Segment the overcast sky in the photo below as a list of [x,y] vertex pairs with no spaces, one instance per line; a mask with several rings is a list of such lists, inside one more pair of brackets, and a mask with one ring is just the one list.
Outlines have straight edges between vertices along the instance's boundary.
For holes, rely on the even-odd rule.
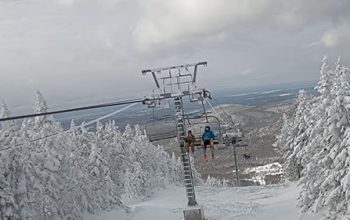
[[199,83],[209,89],[224,87],[247,87],[290,82],[317,81],[320,65],[320,61],[324,55],[335,61],[337,56],[341,55],[344,64],[350,64],[350,0],[179,0],[0,0],[0,99],[4,100],[15,112],[32,105],[36,89],[40,90],[48,100],[52,110],[65,106],[76,106],[82,103],[97,103],[130,97],[141,97],[153,89],[152,78],[141,76],[141,70],[145,68],[164,66],[202,61],[208,61],[208,67],[200,70]]

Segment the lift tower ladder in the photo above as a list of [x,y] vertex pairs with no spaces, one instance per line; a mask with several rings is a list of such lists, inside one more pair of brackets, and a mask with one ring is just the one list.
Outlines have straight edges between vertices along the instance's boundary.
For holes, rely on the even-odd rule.
[[178,138],[181,150],[181,156],[183,164],[184,174],[184,180],[185,186],[188,202],[188,206],[196,206],[197,204],[195,196],[195,193],[193,179],[191,166],[190,159],[188,154],[186,154],[185,145],[185,127],[183,115],[183,110],[182,97],[178,96],[174,98],[175,109],[176,119],[177,130],[178,134]]
[[155,107],[161,100],[170,99],[174,101],[176,124],[177,137],[181,151],[181,156],[184,172],[184,181],[188,203],[187,205],[191,207],[198,205],[196,199],[190,159],[185,148],[185,138],[186,134],[183,105],[183,96],[189,96],[192,101],[196,101],[196,97],[200,97],[204,90],[197,88],[196,83],[198,67],[207,65],[207,62],[200,62],[196,63],[160,68],[142,70],[142,74],[150,73],[154,80],[156,87],[151,97],[146,98],[144,104]]

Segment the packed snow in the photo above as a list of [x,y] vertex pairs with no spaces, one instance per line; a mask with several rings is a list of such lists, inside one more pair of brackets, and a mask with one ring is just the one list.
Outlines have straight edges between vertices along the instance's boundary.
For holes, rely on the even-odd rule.
[[[259,187],[219,187],[201,186],[196,188],[197,198],[199,204],[203,207],[206,220],[276,220],[286,219],[297,220],[313,220],[320,219],[322,215],[301,214],[297,206],[296,200],[300,189],[294,184],[289,185],[279,185]],[[158,192],[150,199],[140,202],[136,202],[128,204],[131,208],[128,214],[121,210],[114,210],[106,212],[101,215],[87,216],[85,220],[153,220],[157,219],[176,220],[182,220],[186,202],[184,187],[178,186],[171,186],[164,190]]]

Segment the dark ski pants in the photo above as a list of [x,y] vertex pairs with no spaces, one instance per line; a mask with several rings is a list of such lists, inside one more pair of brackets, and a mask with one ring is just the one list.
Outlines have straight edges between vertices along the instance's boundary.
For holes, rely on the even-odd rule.
[[208,144],[209,145],[211,149],[212,157],[214,160],[214,142],[211,140],[202,140],[202,144],[204,152],[204,156],[206,157],[207,156],[206,152]]

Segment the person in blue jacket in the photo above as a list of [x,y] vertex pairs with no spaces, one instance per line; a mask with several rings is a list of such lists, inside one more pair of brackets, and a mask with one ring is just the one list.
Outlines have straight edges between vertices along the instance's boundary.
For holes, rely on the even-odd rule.
[[215,134],[211,130],[210,126],[206,126],[203,135],[202,134],[201,144],[204,150],[204,153],[205,161],[208,161],[208,157],[206,151],[208,145],[210,145],[211,150],[212,154],[212,160],[214,160],[214,142]]

